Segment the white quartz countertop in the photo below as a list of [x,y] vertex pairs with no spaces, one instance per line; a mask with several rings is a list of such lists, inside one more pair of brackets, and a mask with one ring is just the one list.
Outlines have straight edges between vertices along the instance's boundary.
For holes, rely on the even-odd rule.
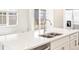
[[39,37],[38,35],[38,31],[34,32],[30,32],[29,34],[29,32],[19,33],[6,35],[5,36],[6,39],[4,43],[5,49],[10,50],[26,50],[34,48],[42,45],[50,42],[56,40],[60,38],[74,33],[79,32],[78,30],[70,30],[58,28],[53,28],[53,30],[49,32],[61,33],[62,35],[54,37],[55,38],[47,38]]

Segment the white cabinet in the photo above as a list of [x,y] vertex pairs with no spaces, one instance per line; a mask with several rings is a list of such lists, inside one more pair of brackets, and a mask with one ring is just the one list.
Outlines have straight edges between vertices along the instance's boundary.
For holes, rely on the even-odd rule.
[[69,42],[68,44],[69,37],[63,37],[65,38],[61,38],[55,41],[52,41],[51,44],[51,50],[68,50],[69,48]]
[[0,50],[3,50],[4,49],[5,37],[6,36],[0,36]]
[[2,50],[2,43],[0,41],[0,50]]
[[66,37],[59,39],[55,41],[52,41],[51,44],[51,50],[78,50],[79,49],[78,46],[79,42],[78,44],[78,33],[74,33],[70,35],[69,35]]
[[57,50],[68,50],[69,49],[69,45],[68,42],[65,43],[54,49]]
[[70,46],[70,50],[77,50],[78,48],[78,33],[73,33],[75,34],[70,35],[70,41],[69,39]]
[[70,50],[76,50],[77,48],[77,40],[74,40],[70,41]]

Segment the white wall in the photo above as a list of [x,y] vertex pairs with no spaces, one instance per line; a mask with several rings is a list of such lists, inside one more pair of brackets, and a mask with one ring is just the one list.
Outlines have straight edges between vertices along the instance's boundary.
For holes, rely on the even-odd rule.
[[34,31],[34,9],[30,9],[29,12],[29,21],[28,28],[31,30],[29,31]]
[[52,13],[54,13],[53,9],[47,9],[47,15],[46,15],[48,20],[50,20],[51,21],[53,26],[54,26],[54,14]]
[[64,17],[63,13],[64,15],[64,10],[62,9],[47,9],[47,19],[51,20],[51,21],[53,25],[52,27],[53,27],[63,28],[64,27],[63,24],[63,15]]
[[46,16],[48,17],[46,18],[53,21],[53,9],[48,9],[46,10],[47,14]]
[[18,17],[19,21],[18,25],[20,26],[18,26],[19,28],[18,27],[19,30],[20,31],[32,31],[34,28],[34,10],[32,9],[24,9],[22,10],[18,10]]
[[59,28],[63,28],[63,16],[64,12],[63,9],[54,9],[54,26]]
[[28,11],[30,10],[26,9],[20,9],[22,10],[18,9],[18,26],[17,31],[26,31],[27,29],[27,24],[28,24],[27,20],[29,20],[29,12]]
[[[63,26],[64,24],[64,28],[69,29],[69,28],[73,28],[72,24],[73,26],[72,14],[72,10],[64,10],[64,19],[63,24],[64,22]],[[71,21],[71,27],[67,27],[67,22],[68,20]]]

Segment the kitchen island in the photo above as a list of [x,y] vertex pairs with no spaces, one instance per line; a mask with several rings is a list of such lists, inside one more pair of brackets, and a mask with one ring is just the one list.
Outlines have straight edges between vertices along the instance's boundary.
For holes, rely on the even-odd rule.
[[[52,33],[50,32],[59,33],[63,34],[52,38],[49,38],[41,37],[40,38],[39,33],[38,31],[34,32],[35,31],[29,32],[20,33],[12,34],[4,35],[0,36],[0,41],[4,46],[4,50],[29,50],[40,46],[45,44],[50,43],[50,49],[52,50],[69,50],[74,49],[74,46],[76,46],[78,50],[78,43],[79,45],[78,38],[78,33],[79,31],[77,30],[72,30],[68,29],[70,30],[66,29],[58,28],[53,28],[53,30],[49,32]],[[65,49],[65,47],[64,46],[69,46]],[[67,43],[66,45],[64,44]],[[49,33],[48,31],[47,33]],[[59,47],[60,46],[62,47]]]

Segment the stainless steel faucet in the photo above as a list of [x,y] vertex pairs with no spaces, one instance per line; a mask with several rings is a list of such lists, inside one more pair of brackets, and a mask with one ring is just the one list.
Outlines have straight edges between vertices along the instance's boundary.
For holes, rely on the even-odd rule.
[[44,23],[44,34],[46,31],[46,22],[48,21],[52,27],[52,22],[50,20],[46,19]]

